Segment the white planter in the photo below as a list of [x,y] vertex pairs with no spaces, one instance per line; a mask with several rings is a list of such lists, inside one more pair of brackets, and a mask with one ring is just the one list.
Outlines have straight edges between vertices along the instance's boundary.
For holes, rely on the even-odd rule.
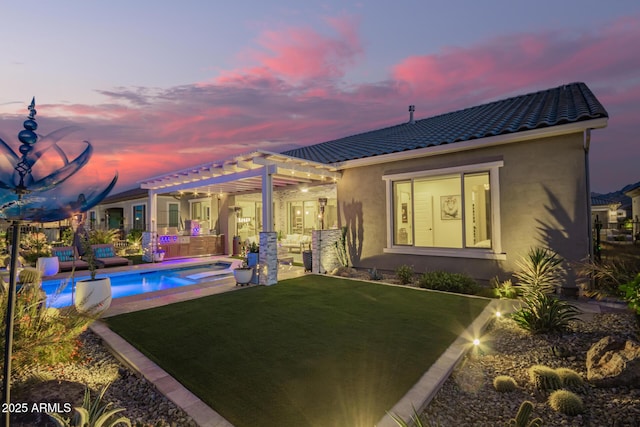
[[85,314],[96,316],[107,310],[109,308],[112,298],[110,279],[107,277],[104,278],[81,280],[76,283],[75,306],[78,311]]
[[236,282],[237,285],[243,285],[247,284],[251,281],[253,274],[253,268],[236,268],[234,271],[234,275]]
[[59,271],[59,260],[57,256],[51,257],[41,257],[37,259],[36,265],[36,269],[42,272],[42,276],[51,276],[57,274]]

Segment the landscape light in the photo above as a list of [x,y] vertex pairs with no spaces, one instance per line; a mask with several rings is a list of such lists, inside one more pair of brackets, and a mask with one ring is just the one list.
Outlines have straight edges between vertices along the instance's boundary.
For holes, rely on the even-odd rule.
[[473,345],[475,346],[479,346],[480,344],[480,340],[477,338],[476,337],[473,341]]

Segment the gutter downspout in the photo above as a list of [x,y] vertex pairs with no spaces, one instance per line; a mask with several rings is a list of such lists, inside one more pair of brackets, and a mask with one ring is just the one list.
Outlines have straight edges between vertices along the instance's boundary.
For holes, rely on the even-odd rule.
[[591,221],[591,211],[590,180],[589,157],[589,153],[591,137],[591,128],[585,129],[584,140],[585,165],[586,183],[586,191],[587,213],[587,219],[588,217],[587,226],[588,248],[589,252],[588,256],[590,261],[592,262],[594,257],[593,246],[592,228]]

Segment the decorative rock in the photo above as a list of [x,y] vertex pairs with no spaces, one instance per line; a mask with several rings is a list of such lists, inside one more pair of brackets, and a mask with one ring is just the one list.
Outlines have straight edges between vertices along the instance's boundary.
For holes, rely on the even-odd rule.
[[615,387],[619,386],[640,387],[640,345],[634,341],[628,340],[626,342],[620,339],[608,336],[595,343],[588,351],[586,364],[587,368],[587,380],[598,387]]

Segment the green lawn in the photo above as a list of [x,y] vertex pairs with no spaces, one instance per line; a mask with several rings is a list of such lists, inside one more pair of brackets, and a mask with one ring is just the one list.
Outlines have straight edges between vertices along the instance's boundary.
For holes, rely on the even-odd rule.
[[236,426],[373,426],[409,389],[487,304],[488,300],[314,275],[287,280],[270,287],[255,287],[106,319],[111,328],[133,344]]

